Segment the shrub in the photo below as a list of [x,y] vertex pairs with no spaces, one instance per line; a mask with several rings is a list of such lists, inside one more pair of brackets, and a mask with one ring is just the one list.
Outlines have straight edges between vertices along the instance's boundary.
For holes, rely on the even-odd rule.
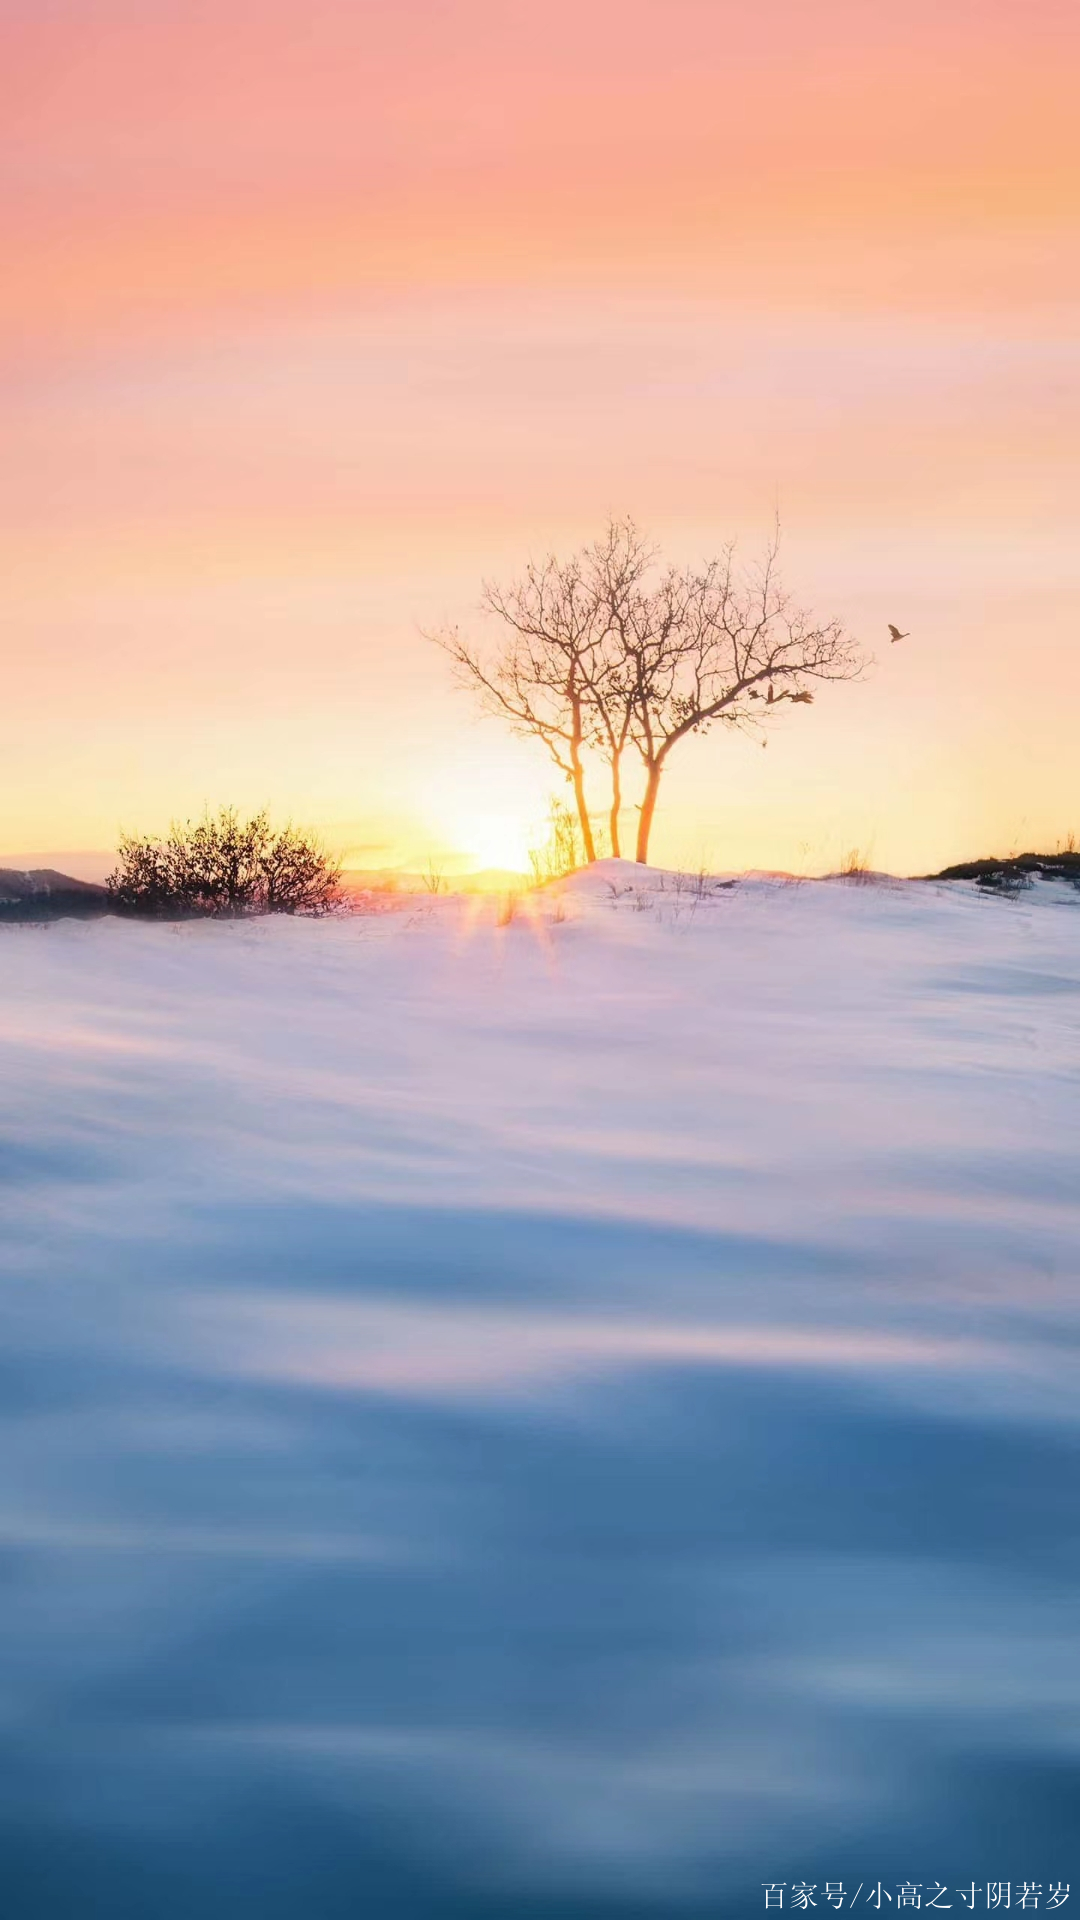
[[243,822],[230,807],[195,823],[174,824],[164,842],[145,836],[124,836],[120,844],[118,865],[107,882],[110,904],[117,912],[155,916],[242,916],[271,913],[325,914],[340,904],[340,869],[313,838],[290,824],[274,832],[264,811]]

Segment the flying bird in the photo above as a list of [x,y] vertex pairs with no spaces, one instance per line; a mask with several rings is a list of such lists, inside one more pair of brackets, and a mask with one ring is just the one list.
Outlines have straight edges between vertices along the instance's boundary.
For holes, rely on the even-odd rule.
[[894,624],[889,623],[889,631],[891,638],[891,642],[895,643],[909,636],[909,633],[900,631]]

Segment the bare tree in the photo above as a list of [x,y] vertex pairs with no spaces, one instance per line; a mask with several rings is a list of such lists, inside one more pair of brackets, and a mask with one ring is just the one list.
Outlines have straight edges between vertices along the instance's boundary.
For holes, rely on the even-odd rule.
[[864,657],[837,620],[821,621],[795,604],[779,578],[777,529],[762,562],[746,571],[737,570],[733,545],[700,570],[670,567],[658,572],[655,555],[631,519],[612,520],[603,536],[566,563],[550,557],[508,588],[485,584],[481,606],[503,628],[498,644],[488,652],[452,633],[433,636],[454,661],[463,682],[477,692],[485,710],[507,719],[517,732],[540,738],[573,787],[586,861],[597,857],[585,788],[586,755],[605,763],[610,781],[609,818],[611,852],[619,855],[623,760],[628,747],[637,751],[645,775],[634,857],[645,863],[662,777],[676,745],[711,726],[758,727],[784,703],[810,705],[813,683],[856,678]]

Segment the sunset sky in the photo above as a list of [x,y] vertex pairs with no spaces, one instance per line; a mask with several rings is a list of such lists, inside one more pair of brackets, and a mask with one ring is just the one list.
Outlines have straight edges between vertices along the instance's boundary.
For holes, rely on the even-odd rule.
[[[263,805],[319,828],[352,865],[520,863],[556,783],[543,753],[475,717],[420,629],[469,618],[483,576],[511,576],[531,554],[570,549],[628,511],[676,558],[700,558],[735,536],[751,555],[781,513],[789,584],[822,615],[839,614],[878,656],[874,674],[784,718],[766,752],[740,738],[693,741],[673,765],[651,848],[658,862],[825,870],[856,845],[877,865],[907,872],[1080,834],[1080,461],[1080,144],[1076,101],[1080,16],[1074,0],[544,0],[0,0],[5,142],[0,338],[3,637],[0,857],[101,855],[124,828],[156,830],[209,804]],[[889,620],[912,634],[890,648]]]

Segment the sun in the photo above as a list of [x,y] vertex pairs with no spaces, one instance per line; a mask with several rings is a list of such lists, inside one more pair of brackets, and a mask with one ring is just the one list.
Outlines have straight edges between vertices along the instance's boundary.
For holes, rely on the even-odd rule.
[[526,821],[512,812],[505,813],[485,812],[471,813],[454,822],[453,841],[466,860],[468,866],[481,870],[496,869],[525,874],[529,868],[529,847],[536,840]]

